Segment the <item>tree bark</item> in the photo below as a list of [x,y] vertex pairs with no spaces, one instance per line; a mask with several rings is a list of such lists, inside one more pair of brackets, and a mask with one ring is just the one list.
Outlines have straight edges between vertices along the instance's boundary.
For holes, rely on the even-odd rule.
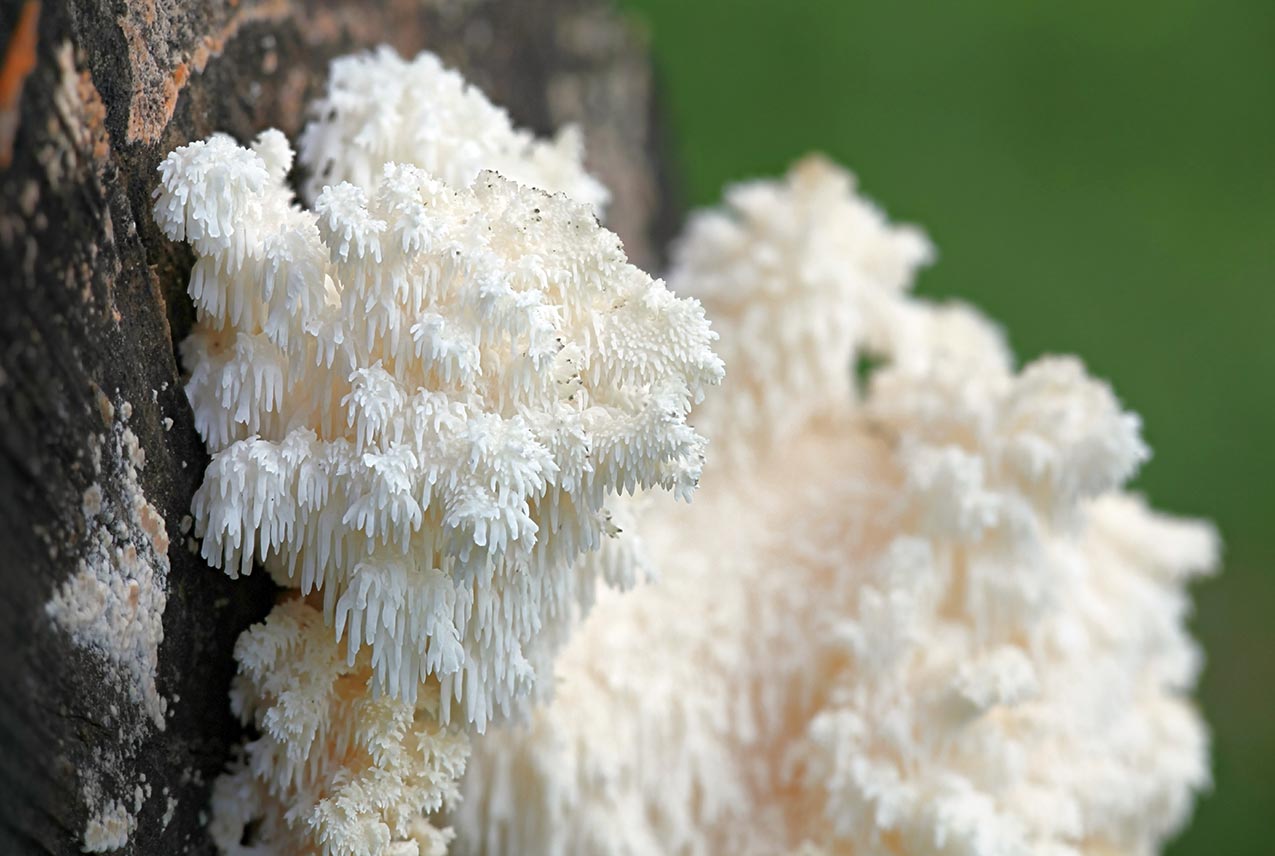
[[[650,71],[643,42],[608,4],[595,0],[388,0],[370,5],[357,0],[0,0],[0,201],[0,561],[4,582],[0,618],[0,854],[79,853],[90,818],[112,800],[136,820],[121,854],[210,853],[204,828],[209,786],[242,733],[227,707],[234,640],[274,602],[265,574],[232,582],[193,553],[184,518],[207,461],[184,395],[176,349],[194,318],[184,289],[193,258],[186,247],[164,240],[149,215],[157,164],[171,148],[220,130],[246,141],[266,127],[276,126],[296,140],[307,101],[321,90],[330,58],[385,42],[407,56],[431,48],[509,110],[517,122],[544,134],[571,120],[583,125],[591,168],[615,193],[608,217],[636,263],[651,266],[673,220],[652,103]],[[46,604],[95,554],[131,562],[129,550],[164,549],[168,561],[156,682],[167,708],[157,723],[128,691],[118,665],[50,619]],[[126,524],[149,503],[164,525],[143,538]],[[130,451],[124,429],[135,435],[146,461]]]

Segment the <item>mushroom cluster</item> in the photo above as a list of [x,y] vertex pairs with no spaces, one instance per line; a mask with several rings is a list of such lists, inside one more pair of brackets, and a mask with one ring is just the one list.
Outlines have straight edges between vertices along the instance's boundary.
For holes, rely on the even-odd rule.
[[285,181],[294,155],[281,133],[268,131],[246,148],[221,135],[177,149],[163,162],[154,215],[169,237],[189,242],[198,257],[189,285],[199,324],[182,348],[197,425],[212,457],[192,510],[205,559],[234,576],[261,564],[289,591],[268,619],[241,636],[232,708],[254,732],[215,787],[211,833],[224,854],[661,853],[1049,854],[1153,853],[1185,820],[1208,775],[1206,729],[1190,701],[1201,658],[1185,627],[1189,579],[1213,568],[1218,546],[1211,526],[1158,514],[1122,488],[1148,456],[1137,419],[1073,357],[1046,357],[1018,369],[997,327],[967,305],[920,300],[908,290],[934,252],[920,229],[893,224],[828,160],[807,157],[781,179],[732,187],[723,207],[694,215],[675,247],[668,288],[627,263],[618,239],[596,223],[607,193],[583,168],[577,136],[538,142],[428,53],[408,62],[385,50],[339,61],[300,144],[308,208],[296,203]]

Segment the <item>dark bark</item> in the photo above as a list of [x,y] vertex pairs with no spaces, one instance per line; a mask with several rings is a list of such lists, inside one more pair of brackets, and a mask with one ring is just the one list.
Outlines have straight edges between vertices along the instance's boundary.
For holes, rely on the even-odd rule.
[[[671,220],[653,130],[649,71],[644,47],[610,7],[594,0],[389,0],[371,5],[355,0],[49,0],[0,0],[0,197],[0,569],[0,854],[78,853],[91,808],[83,799],[83,782],[96,778],[103,795],[133,808],[136,787],[144,798],[125,853],[209,852],[202,821],[210,784],[241,732],[227,709],[233,644],[240,630],[266,613],[274,597],[264,574],[231,582],[189,551],[180,524],[207,461],[181,387],[176,349],[193,319],[184,288],[192,257],[186,247],[165,241],[148,214],[159,161],[172,147],[222,129],[245,141],[265,127],[278,126],[294,139],[304,120],[304,103],[322,88],[327,62],[336,55],[387,41],[405,55],[432,48],[510,110],[516,121],[543,133],[571,120],[583,124],[592,168],[616,194],[609,216],[636,262],[649,266]],[[121,424],[124,401],[133,410],[128,423],[146,454],[140,489],[163,516],[171,543],[157,687],[169,703],[164,730],[152,726],[101,656],[78,647],[45,614],[45,605],[88,550],[84,490],[99,481],[108,502],[124,502],[128,494],[112,432]]]

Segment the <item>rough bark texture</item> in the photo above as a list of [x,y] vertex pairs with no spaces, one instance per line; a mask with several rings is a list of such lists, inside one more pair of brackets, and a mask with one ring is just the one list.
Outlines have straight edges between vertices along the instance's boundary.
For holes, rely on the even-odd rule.
[[[235,637],[268,610],[274,596],[264,574],[231,582],[192,553],[181,523],[206,462],[181,386],[176,350],[193,318],[184,290],[192,256],[160,235],[148,212],[159,160],[174,146],[222,129],[244,140],[273,124],[295,139],[332,56],[386,41],[407,55],[429,47],[510,109],[516,121],[544,133],[569,120],[583,124],[592,168],[616,194],[610,218],[637,263],[651,266],[670,220],[660,202],[669,198],[654,146],[649,70],[644,47],[610,6],[594,0],[388,0],[371,4],[355,0],[49,0],[0,4],[0,249],[0,566],[5,574],[0,619],[0,854],[79,853],[89,818],[105,801],[118,800],[137,822],[122,853],[210,852],[202,827],[208,787],[240,733],[226,705]],[[123,689],[117,670],[99,654],[78,646],[46,613],[46,605],[101,537],[84,512],[94,482],[111,508],[134,501],[120,437],[126,421],[146,454],[139,489],[162,516],[171,548],[157,686],[168,705],[161,731]],[[111,549],[129,549],[129,532],[110,530]]]

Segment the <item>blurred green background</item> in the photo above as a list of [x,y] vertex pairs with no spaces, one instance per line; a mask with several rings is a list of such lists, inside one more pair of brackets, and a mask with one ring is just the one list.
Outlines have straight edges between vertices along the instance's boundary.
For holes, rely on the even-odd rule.
[[1275,854],[1275,502],[1275,109],[1275,0],[1162,0],[1158,2],[868,2],[857,0],[629,0],[623,4],[649,31],[671,115],[674,142],[691,204],[711,204],[729,180],[779,173],[802,152],[821,149],[851,167],[894,218],[923,224],[939,247],[940,262],[921,277],[921,294],[963,296],[1003,323],[1021,360],[1047,352],[1076,352],[1142,416],[1155,456],[1135,483],[1163,510],[1213,517],[1227,542],[1223,575],[1197,587],[1195,628],[1209,655],[1200,696],[1214,735],[1215,792],[1200,803],[1192,827],[1168,850],[1173,856]]

